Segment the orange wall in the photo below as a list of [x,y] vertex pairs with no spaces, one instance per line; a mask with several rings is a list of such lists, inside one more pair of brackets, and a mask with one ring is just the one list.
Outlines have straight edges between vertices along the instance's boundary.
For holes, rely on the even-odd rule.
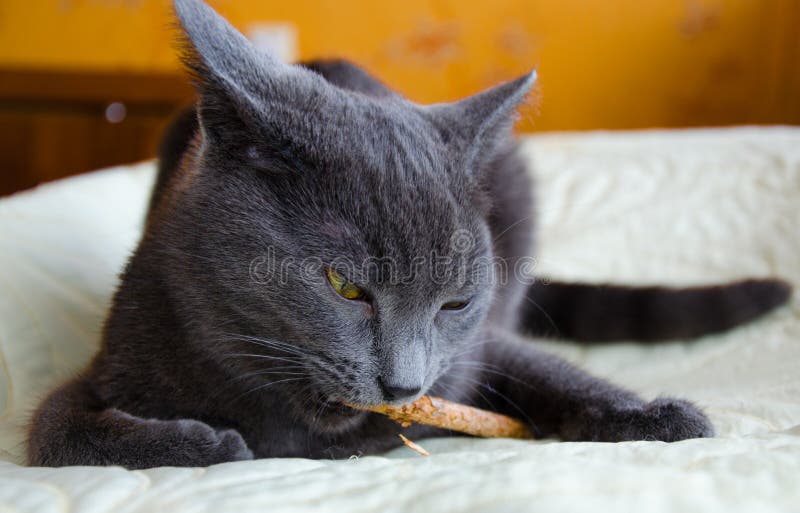
[[[551,129],[616,128],[767,122],[800,123],[800,2],[793,0],[403,0],[211,0],[211,4],[242,29],[254,21],[290,21],[298,27],[300,57],[344,56],[359,62],[416,101],[431,102],[457,98],[536,66],[540,73],[538,107],[528,110],[522,128]],[[108,70],[173,71],[179,66],[173,52],[169,1],[163,0],[1,0],[0,5],[0,67],[71,68]]]

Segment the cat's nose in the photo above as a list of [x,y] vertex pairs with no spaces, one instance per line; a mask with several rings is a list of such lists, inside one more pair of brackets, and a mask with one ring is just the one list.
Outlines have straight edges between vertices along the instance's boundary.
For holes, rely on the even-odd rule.
[[412,387],[396,385],[381,378],[380,383],[385,401],[397,401],[414,397],[419,393],[422,387],[420,386],[414,386]]

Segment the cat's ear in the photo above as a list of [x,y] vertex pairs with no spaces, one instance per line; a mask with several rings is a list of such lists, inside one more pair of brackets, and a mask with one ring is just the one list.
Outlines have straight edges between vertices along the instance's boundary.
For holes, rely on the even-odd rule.
[[193,77],[199,96],[199,110],[204,128],[213,130],[220,124],[231,121],[230,117],[242,117],[241,121],[249,121],[250,112],[258,108],[259,99],[256,95],[258,84],[263,83],[269,68],[279,68],[280,64],[266,54],[259,54],[248,40],[210,7],[200,0],[174,0],[175,11],[185,34],[183,60]]
[[477,172],[494,157],[499,145],[507,141],[509,133],[516,118],[516,109],[522,104],[536,82],[537,75],[534,69],[529,73],[462,100],[453,103],[433,105],[427,108],[434,118],[439,130],[446,142],[458,152],[462,166],[469,172]]
[[286,140],[285,134],[267,132],[281,130],[281,118],[286,119],[286,111],[308,109],[310,102],[318,107],[330,90],[322,77],[306,69],[284,63],[272,55],[257,49],[239,32],[202,0],[174,0],[174,8],[185,34],[184,62],[194,76],[194,82],[199,94],[198,113],[204,136],[223,145],[226,152],[234,159],[238,156],[256,159],[271,152],[262,146],[271,140],[280,146],[277,152],[284,154],[292,148],[292,142]]

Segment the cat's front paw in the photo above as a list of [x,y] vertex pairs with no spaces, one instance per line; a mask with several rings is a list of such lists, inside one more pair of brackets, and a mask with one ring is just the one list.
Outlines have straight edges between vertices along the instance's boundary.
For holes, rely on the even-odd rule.
[[711,437],[715,434],[713,427],[706,415],[689,401],[671,398],[659,398],[635,409],[619,411],[611,415],[612,419],[606,429],[610,428],[612,432],[607,432],[606,439],[610,441],[645,440],[672,442],[686,439]]
[[644,408],[644,414],[649,433],[645,439],[653,439],[670,442],[694,438],[706,438],[714,436],[714,428],[707,416],[698,408],[688,401],[674,398],[659,398],[648,403]]
[[253,454],[240,434],[235,429],[225,429],[217,430],[202,422],[191,420],[177,420],[178,430],[186,442],[175,448],[184,451],[181,458],[191,462],[191,466],[206,466],[218,463],[253,459]]
[[571,423],[564,426],[562,437],[566,440],[575,440],[613,442],[644,440],[672,442],[686,439],[711,437],[715,434],[713,427],[706,415],[689,401],[671,398],[660,398],[653,401],[635,406],[615,407],[603,410],[595,408],[590,408]]

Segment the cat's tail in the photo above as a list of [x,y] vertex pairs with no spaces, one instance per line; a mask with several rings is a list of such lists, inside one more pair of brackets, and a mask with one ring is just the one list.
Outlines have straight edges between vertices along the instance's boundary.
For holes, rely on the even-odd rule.
[[776,279],[749,279],[715,286],[682,288],[650,287],[631,287],[601,284],[594,285],[577,283],[537,282],[528,289],[521,313],[521,330],[527,333],[582,341],[603,342],[618,340],[658,341],[662,340],[692,338],[724,331],[754,319],[787,302],[793,289],[787,282]]

